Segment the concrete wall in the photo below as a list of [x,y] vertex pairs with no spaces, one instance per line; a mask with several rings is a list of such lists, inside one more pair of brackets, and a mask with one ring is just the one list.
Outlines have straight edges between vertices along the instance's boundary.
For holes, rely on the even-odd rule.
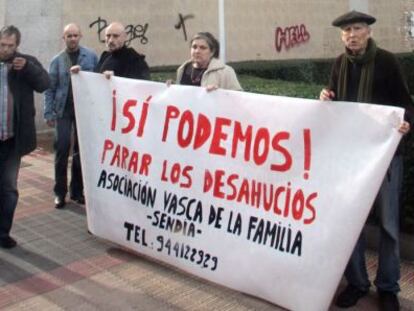
[[[338,30],[330,26],[331,19],[353,8],[374,14],[379,19],[374,27],[375,37],[381,46],[395,52],[410,50],[410,42],[406,40],[407,12],[414,11],[414,1],[400,0],[391,1],[385,0],[288,0],[225,0],[226,32],[226,55],[228,61],[234,61],[264,59],[287,59],[332,57],[341,51]],[[149,63],[153,66],[180,64],[188,55],[188,40],[195,32],[207,30],[218,36],[218,0],[157,0],[147,1],[125,0],[119,2],[104,0],[89,1],[87,6],[84,0],[63,1],[62,10],[62,26],[71,21],[79,22],[84,31],[84,42],[100,53],[104,48],[104,44],[98,40],[103,40],[103,30],[99,38],[98,32],[110,21],[119,20],[133,30],[130,34],[131,45],[146,55]],[[300,43],[295,44],[294,36],[299,39]]]
[[[130,45],[146,55],[149,66],[176,65],[182,63],[189,55],[189,38],[198,31],[209,31],[218,36],[218,0],[124,0],[120,1],[106,0],[0,0],[0,21],[4,24],[15,24],[22,32],[21,51],[35,55],[47,67],[53,55],[64,47],[61,37],[61,31],[64,25],[70,22],[77,22],[81,27],[84,35],[82,43],[101,53],[104,49],[104,28],[107,23],[116,20],[124,23],[129,33]],[[367,12],[377,17],[378,22],[373,25],[374,37],[380,46],[394,52],[404,52],[413,50],[414,28],[414,0],[288,0],[224,0],[226,23],[226,61],[289,59],[333,57],[342,51],[338,30],[330,25],[332,19],[352,8]],[[38,113],[37,120],[39,129],[45,129],[42,118],[43,109],[40,95],[37,100]]]

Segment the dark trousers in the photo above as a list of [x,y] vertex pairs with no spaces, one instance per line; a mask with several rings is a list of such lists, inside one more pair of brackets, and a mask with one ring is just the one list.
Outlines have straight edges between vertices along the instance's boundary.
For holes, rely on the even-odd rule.
[[21,161],[21,156],[16,152],[14,138],[4,141],[0,141],[0,238],[6,237],[9,235],[12,225],[14,213],[18,200],[17,180]]
[[[396,293],[400,290],[399,284],[400,274],[400,255],[399,232],[399,207],[400,209],[399,198],[401,189],[403,172],[403,161],[401,155],[395,155],[384,179],[376,199],[375,205],[379,220],[380,230],[380,243],[378,253],[378,268],[376,278],[374,282],[377,288],[382,291],[388,291]],[[362,290],[368,290],[370,286],[365,260],[365,237],[361,234],[345,271],[345,275],[349,283]]]
[[55,151],[55,181],[54,192],[56,196],[65,197],[68,191],[67,184],[67,171],[69,154],[70,152],[72,127],[74,134],[74,142],[72,156],[70,191],[70,196],[75,198],[83,195],[83,186],[81,166],[79,150],[76,128],[76,124],[74,116],[64,116],[56,120],[55,137],[54,147]]

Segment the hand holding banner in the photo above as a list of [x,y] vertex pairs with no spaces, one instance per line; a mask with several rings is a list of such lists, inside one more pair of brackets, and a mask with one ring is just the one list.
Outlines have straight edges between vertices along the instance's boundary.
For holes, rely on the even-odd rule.
[[395,128],[395,122],[402,119],[403,110],[399,108],[340,102],[328,102],[219,90],[209,93],[203,88],[164,85],[159,83],[113,77],[110,81],[98,74],[81,72],[72,78],[87,204],[88,226],[94,234],[212,281],[257,296],[293,310],[320,310],[328,308],[345,267],[401,136]]

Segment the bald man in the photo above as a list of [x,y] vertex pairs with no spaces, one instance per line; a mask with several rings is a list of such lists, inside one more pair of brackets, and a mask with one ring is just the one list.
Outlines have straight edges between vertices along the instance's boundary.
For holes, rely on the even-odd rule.
[[64,27],[62,38],[66,48],[63,50],[52,59],[49,70],[49,74],[51,82],[51,87],[45,92],[44,113],[44,117],[48,125],[55,128],[55,140],[54,144],[55,154],[55,183],[54,187],[55,199],[54,201],[55,207],[59,209],[64,208],[66,195],[68,191],[67,182],[67,172],[69,153],[70,153],[72,129],[74,134],[72,158],[70,190],[70,196],[72,200],[79,204],[84,204],[83,186],[79,150],[76,129],[73,98],[70,76],[70,67],[75,66],[86,71],[93,71],[97,63],[97,55],[91,50],[80,45],[80,41],[82,36],[80,27],[72,22]]
[[133,48],[129,48],[125,45],[127,38],[125,28],[120,22],[112,22],[105,30],[105,38],[108,51],[104,51],[101,56],[97,66],[95,69],[96,72],[103,73],[108,77],[112,75],[129,78],[150,80],[149,68],[145,60],[145,56],[136,52]]

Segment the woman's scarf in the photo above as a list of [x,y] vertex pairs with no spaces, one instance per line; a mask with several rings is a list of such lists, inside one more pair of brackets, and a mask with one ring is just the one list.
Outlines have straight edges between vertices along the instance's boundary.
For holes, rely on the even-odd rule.
[[345,100],[347,92],[348,71],[348,67],[349,63],[354,63],[362,65],[360,79],[358,89],[357,102],[370,102],[372,98],[372,89],[373,83],[375,58],[377,47],[374,40],[370,38],[368,42],[367,48],[364,54],[360,55],[352,55],[348,49],[346,51],[341,61],[338,80],[338,100]]

